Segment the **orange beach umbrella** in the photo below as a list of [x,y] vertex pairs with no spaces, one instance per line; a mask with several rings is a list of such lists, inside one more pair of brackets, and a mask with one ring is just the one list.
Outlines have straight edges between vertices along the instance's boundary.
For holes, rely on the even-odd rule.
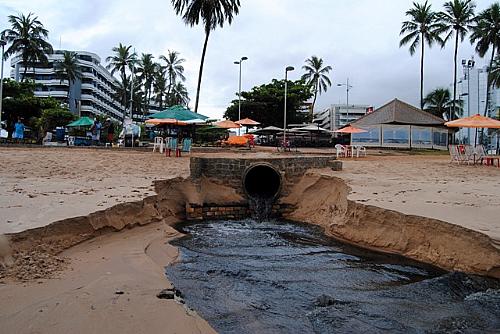
[[357,133],[364,133],[369,131],[362,129],[354,127],[350,125],[346,127],[334,131],[332,132],[339,133],[350,133],[348,134]]
[[445,123],[446,126],[451,127],[477,128],[500,128],[500,121],[487,117],[477,114],[472,116],[458,119],[451,121]]
[[234,122],[240,125],[247,126],[253,126],[260,125],[260,123],[249,118],[245,118]]
[[217,122],[216,121],[215,125],[221,128],[229,129],[234,128],[240,128],[241,126],[241,125],[229,120],[225,120]]
[[187,125],[188,123],[174,119],[168,118],[164,118],[166,119],[150,119],[145,121],[145,123],[149,124],[160,125],[178,125],[182,126],[183,125]]

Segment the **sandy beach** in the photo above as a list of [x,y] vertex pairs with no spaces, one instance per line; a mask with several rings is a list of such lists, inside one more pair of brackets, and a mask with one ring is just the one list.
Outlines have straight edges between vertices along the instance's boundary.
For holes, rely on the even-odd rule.
[[[156,293],[171,286],[162,269],[177,258],[178,252],[166,242],[179,234],[166,222],[157,222],[116,233],[107,233],[81,243],[58,254],[64,264],[55,269],[52,278],[43,278],[21,282],[7,278],[0,282],[0,326],[9,332],[28,333],[104,332],[109,333],[165,332],[170,333],[208,333],[213,331],[207,323],[184,305],[173,300],[157,299]],[[67,218],[82,216],[123,203],[134,202],[155,194],[152,182],[189,175],[189,157],[170,158],[148,151],[134,151],[95,149],[0,148],[0,182],[5,190],[0,195],[1,220],[0,233],[11,233],[42,226]],[[344,170],[331,173],[345,180],[351,189],[349,200],[405,213],[438,219],[483,233],[495,240],[500,240],[500,222],[498,218],[500,203],[500,168],[481,166],[462,166],[450,165],[448,156],[398,155],[370,156],[360,159],[344,159]],[[265,157],[271,152],[224,152],[215,156],[235,156],[246,154]]]

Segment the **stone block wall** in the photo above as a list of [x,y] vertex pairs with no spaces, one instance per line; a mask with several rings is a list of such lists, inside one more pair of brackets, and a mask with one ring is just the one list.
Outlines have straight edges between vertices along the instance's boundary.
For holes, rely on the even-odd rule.
[[[251,217],[253,213],[249,207],[248,203],[234,203],[225,205],[211,204],[206,204],[200,205],[192,203],[188,203],[186,206],[186,216],[187,220],[201,220],[224,219],[243,219]],[[294,209],[290,205],[280,204],[274,204],[272,210],[271,217],[275,218],[280,217],[284,214],[292,211]]]

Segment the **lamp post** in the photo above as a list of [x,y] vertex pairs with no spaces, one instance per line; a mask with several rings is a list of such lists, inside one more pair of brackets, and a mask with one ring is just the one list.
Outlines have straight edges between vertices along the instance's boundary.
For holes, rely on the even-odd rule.
[[6,44],[6,42],[3,38],[3,35],[1,39],[0,38],[1,54],[1,60],[0,79],[0,134],[2,129],[1,123],[2,121],[2,112],[3,92],[3,79],[4,59],[4,48]]
[[350,85],[349,84],[349,79],[348,77],[346,83],[338,83],[337,86],[342,87],[340,86],[345,86],[346,88],[346,116],[347,120],[346,124],[349,124],[349,94],[350,88],[354,87]]
[[[467,80],[467,116],[470,117],[470,69],[474,67],[475,63],[473,59],[465,60],[467,59],[462,59],[462,64],[464,71],[465,76],[466,74]],[[468,128],[467,131],[467,137],[468,143],[470,146],[470,128]],[[449,120],[451,121],[452,119],[452,112],[453,112],[450,108]],[[478,77],[478,82],[479,80],[479,75]],[[479,110],[478,108],[478,112],[479,114]]]
[[286,118],[286,113],[287,89],[287,73],[294,70],[294,67],[292,66],[287,66],[285,69],[285,84],[284,103],[284,121],[283,144],[286,149],[286,123],[287,125]]
[[[241,76],[242,62],[248,59],[248,57],[241,57],[239,61],[234,61],[234,65],[235,64],[239,65],[239,81],[238,100],[238,120],[241,120]],[[240,129],[242,128],[238,128],[238,135],[240,135]]]

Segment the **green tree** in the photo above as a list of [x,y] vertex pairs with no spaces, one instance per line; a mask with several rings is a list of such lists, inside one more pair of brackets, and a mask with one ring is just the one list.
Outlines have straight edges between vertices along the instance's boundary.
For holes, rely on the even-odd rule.
[[68,105],[69,103],[71,90],[72,86],[77,79],[81,79],[82,75],[81,68],[78,61],[78,56],[75,52],[65,51],[63,53],[63,59],[56,61],[54,65],[55,69],[56,76],[60,79],[61,83],[65,80],[67,80],[69,85],[68,88],[68,95],[67,93]]
[[136,70],[138,77],[142,83],[144,87],[144,111],[149,113],[149,102],[151,98],[152,87],[154,79],[154,73],[156,72],[159,65],[153,61],[154,57],[152,54],[145,54],[143,53],[138,63],[138,66]]
[[311,107],[310,116],[312,122],[313,118],[314,108],[318,93],[321,95],[322,93],[327,91],[328,87],[331,86],[331,82],[327,74],[332,70],[332,66],[323,66],[323,59],[316,56],[312,56],[311,58],[305,60],[305,65],[301,67],[306,73],[302,77],[311,87],[313,91],[314,95],[313,102]]
[[[495,3],[477,15],[471,28],[472,32],[470,37],[470,41],[472,44],[476,43],[475,50],[483,58],[490,48],[491,50],[491,56],[488,69],[492,68],[494,58],[497,51],[500,46],[500,7],[499,3]],[[489,103],[491,82],[487,80],[486,104],[485,105],[484,116],[487,116]],[[489,74],[487,78],[490,78]]]
[[191,26],[198,25],[201,20],[205,33],[205,39],[200,64],[196,96],[195,105],[195,112],[198,112],[199,98],[203,68],[207,45],[210,32],[218,26],[222,27],[226,21],[230,24],[232,23],[233,19],[239,12],[240,0],[171,0],[175,11],[177,15],[182,15],[182,18],[186,24]]
[[41,134],[43,134],[48,131],[55,129],[57,127],[64,126],[75,120],[77,118],[76,115],[65,109],[59,107],[57,108],[52,108],[43,110],[39,118],[37,118],[35,123],[39,130]]
[[159,104],[160,109],[164,108],[163,107],[164,99],[168,94],[167,93],[167,85],[168,87],[166,70],[165,68],[160,66],[156,72],[155,71],[154,78],[153,87],[155,95],[155,102]]
[[22,81],[26,80],[26,75],[28,67],[34,68],[36,63],[47,63],[47,55],[53,52],[52,45],[45,40],[48,38],[48,31],[33,13],[29,13],[26,17],[24,14],[14,15],[9,15],[8,20],[11,25],[11,29],[5,29],[1,34],[5,39],[9,45],[4,55],[4,60],[12,56],[18,54],[21,56],[24,69],[23,72]]
[[[136,60],[136,53],[131,51],[132,45],[126,46],[119,43],[119,47],[113,47],[112,50],[114,54],[106,58],[107,64],[106,68],[111,71],[112,76],[117,72],[119,72],[120,76],[122,91],[125,92],[128,90],[122,88],[126,86],[127,76],[127,70],[131,71],[132,68]],[[127,106],[127,94],[117,94],[121,98],[120,100],[125,110],[126,110]]]
[[450,96],[450,92],[449,89],[443,88],[437,88],[428,94],[424,99],[424,110],[438,117],[443,118],[446,114],[448,120],[457,119],[462,113],[462,101],[453,101]]
[[[455,109],[455,105],[457,88],[457,59],[459,43],[463,41],[468,31],[468,29],[474,19],[474,14],[475,4],[470,0],[452,0],[454,1],[449,1],[444,4],[444,11],[438,14],[440,22],[443,26],[442,32],[446,34],[446,35],[443,41],[445,44],[452,36],[455,32],[454,61],[454,72],[452,109],[450,111]],[[450,114],[448,118],[452,118]]]
[[424,86],[424,51],[426,42],[431,47],[436,41],[443,46],[443,42],[439,35],[443,28],[441,24],[439,23],[437,14],[431,10],[431,6],[426,0],[423,4],[413,3],[413,7],[407,11],[405,15],[410,18],[408,21],[404,21],[399,35],[404,35],[399,44],[400,47],[410,43],[409,51],[412,56],[415,54],[418,44],[421,48],[420,71],[420,105],[422,109],[424,106],[423,96]]
[[188,106],[190,100],[188,94],[186,87],[180,82],[178,82],[173,85],[169,98],[171,105],[177,105]]
[[[249,92],[241,92],[242,99],[241,102],[241,118],[248,117],[258,121],[264,126],[272,126],[283,127],[284,91],[285,80],[279,80],[273,79],[271,83],[253,87]],[[306,121],[308,117],[307,113],[302,112],[304,103],[313,96],[309,85],[302,80],[287,82],[287,121],[290,123],[302,123]],[[232,101],[230,105],[225,112],[224,117],[235,120],[238,119],[238,99]]]
[[161,55],[160,58],[166,62],[166,66],[165,66],[169,81],[168,86],[167,96],[171,94],[169,93],[176,83],[178,77],[183,83],[186,79],[183,73],[184,73],[184,68],[182,64],[186,60],[179,57],[179,52],[173,51],[168,50],[167,56]]

